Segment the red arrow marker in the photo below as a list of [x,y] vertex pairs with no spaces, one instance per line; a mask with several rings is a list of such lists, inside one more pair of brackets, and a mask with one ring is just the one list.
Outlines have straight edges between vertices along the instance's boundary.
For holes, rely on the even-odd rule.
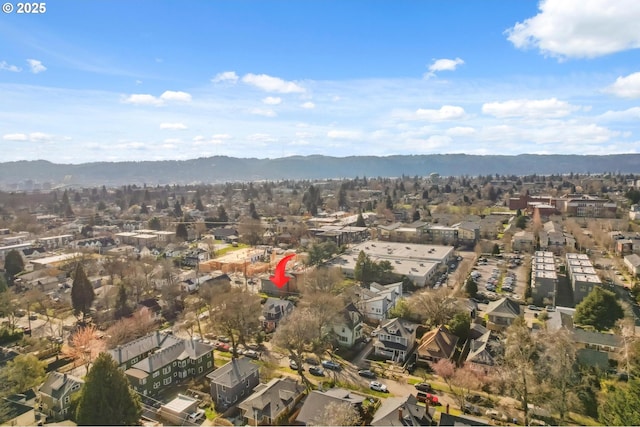
[[283,287],[291,278],[285,275],[285,268],[288,261],[296,255],[294,254],[283,257],[277,265],[273,276],[270,277],[270,280],[279,288]]

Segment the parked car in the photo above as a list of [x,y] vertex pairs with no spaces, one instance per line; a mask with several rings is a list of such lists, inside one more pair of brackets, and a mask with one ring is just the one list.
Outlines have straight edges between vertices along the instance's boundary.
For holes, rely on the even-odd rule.
[[256,360],[260,358],[260,354],[256,351],[254,350],[246,350],[244,353],[245,356],[250,358]]
[[388,393],[388,389],[387,386],[377,381],[371,381],[370,384],[370,389],[381,392]]
[[221,336],[217,338],[219,339],[218,340],[223,343],[229,343],[230,341],[231,340],[227,337],[225,336]]
[[324,376],[324,370],[321,368],[317,366],[313,366],[309,367],[309,373],[316,376]]
[[532,311],[541,311],[541,308],[536,306],[537,305],[529,305],[527,308]]
[[431,384],[424,382],[416,384],[415,383],[415,388],[420,391],[425,392],[431,392],[432,390]]
[[441,405],[437,396],[431,393],[426,393],[426,402],[433,406],[436,406]]
[[310,365],[317,366],[320,364],[318,360],[317,359],[312,357],[309,357],[305,359],[305,362]]
[[230,352],[230,346],[227,344],[222,342],[218,342],[215,346],[216,349],[220,351]]
[[482,411],[481,408],[468,402],[465,402],[462,409],[462,412],[466,414],[477,415],[482,415]]
[[321,363],[324,368],[337,371],[341,369],[341,366],[337,363],[333,361],[329,360],[323,360]]
[[188,421],[192,422],[193,423],[202,420],[205,416],[205,411],[201,409],[199,409],[195,412],[191,413],[188,417]]
[[367,378],[372,378],[372,379],[376,378],[376,374],[372,371],[367,369],[362,369],[364,370],[359,370],[358,373],[361,376]]
[[[296,360],[291,360],[290,359],[289,364],[290,369],[295,370],[293,371],[298,371],[298,364],[294,361]],[[305,370],[303,366],[301,370],[303,371]]]
[[548,305],[545,307],[547,312],[554,312],[556,311],[554,306]]
[[481,294],[477,294],[474,298],[470,298],[477,303],[479,303],[488,304],[490,301],[485,295]]

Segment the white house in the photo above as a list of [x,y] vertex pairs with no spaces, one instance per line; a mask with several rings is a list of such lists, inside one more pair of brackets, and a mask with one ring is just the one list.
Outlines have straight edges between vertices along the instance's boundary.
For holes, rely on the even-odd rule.
[[371,320],[382,320],[387,318],[388,313],[397,303],[402,296],[402,282],[399,282],[387,285],[382,285],[375,282],[370,284],[370,289],[361,288],[356,291],[358,299],[356,306],[361,313],[367,318]]

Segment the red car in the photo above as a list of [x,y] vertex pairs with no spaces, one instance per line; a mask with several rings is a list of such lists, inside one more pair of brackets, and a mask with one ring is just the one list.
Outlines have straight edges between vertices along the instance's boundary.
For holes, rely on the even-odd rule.
[[440,405],[438,397],[430,393],[420,392],[418,392],[416,396],[417,400],[420,402],[424,402],[430,404],[428,405],[436,406]]
[[218,342],[215,347],[217,350],[222,351],[228,352],[230,351],[230,347],[228,344],[220,342]]

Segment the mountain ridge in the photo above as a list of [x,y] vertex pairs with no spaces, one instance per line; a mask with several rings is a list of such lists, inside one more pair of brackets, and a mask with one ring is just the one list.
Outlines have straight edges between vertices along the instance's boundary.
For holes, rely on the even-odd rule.
[[640,173],[640,154],[583,155],[537,154],[503,155],[475,155],[461,154],[446,154],[332,157],[323,155],[295,156],[269,159],[216,156],[185,160],[94,162],[75,164],[59,164],[44,160],[25,160],[0,163],[0,184],[9,185],[28,180],[39,182],[65,183],[79,185],[174,184],[293,179],[320,179],[341,178],[413,175],[425,176],[434,173],[446,176],[501,174],[508,175],[575,173]]

